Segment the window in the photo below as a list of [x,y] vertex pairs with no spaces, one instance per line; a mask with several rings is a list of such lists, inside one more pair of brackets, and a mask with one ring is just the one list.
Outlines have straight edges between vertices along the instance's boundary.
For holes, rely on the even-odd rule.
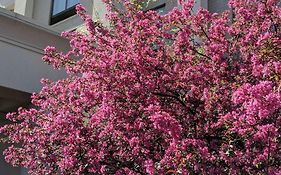
[[67,18],[76,14],[75,7],[75,5],[79,3],[79,0],[52,0],[52,4],[51,17],[50,24],[54,24]]

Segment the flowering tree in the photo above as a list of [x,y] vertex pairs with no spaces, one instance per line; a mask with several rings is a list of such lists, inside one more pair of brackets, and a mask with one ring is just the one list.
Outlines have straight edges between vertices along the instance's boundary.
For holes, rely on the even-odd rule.
[[27,110],[20,108],[17,114],[9,113],[6,118],[16,123],[2,127],[1,132],[6,135],[6,141],[21,146],[11,146],[5,151],[6,159],[11,164],[28,168],[31,174],[41,175],[50,174],[114,174],[118,175],[129,174],[181,174],[185,175],[206,174],[259,174],[276,175],[281,173],[281,142],[280,138],[281,112],[281,11],[278,0],[229,0],[231,12],[227,11],[221,14],[212,14],[201,8],[195,15],[192,11],[193,1],[179,1],[181,8],[175,9],[164,17],[153,11],[142,12],[136,2],[132,3],[125,1],[124,8],[116,9],[111,0],[104,0],[109,12],[108,17],[111,27],[104,27],[101,23],[92,21],[81,5],[76,6],[77,12],[85,22],[87,33],[71,32],[62,33],[64,37],[70,39],[71,50],[65,54],[57,52],[54,47],[47,47],[43,59],[57,68],[65,68],[70,76],[57,82],[42,80],[45,86],[39,93],[33,95],[32,102],[35,108]]

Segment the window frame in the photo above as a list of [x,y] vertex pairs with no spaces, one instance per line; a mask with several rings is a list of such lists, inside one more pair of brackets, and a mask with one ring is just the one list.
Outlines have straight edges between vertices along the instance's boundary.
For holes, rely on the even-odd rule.
[[[55,0],[52,0],[51,2],[50,19],[50,25],[52,25],[64,20],[72,16],[76,15],[76,11],[75,7],[79,2],[76,4],[68,8],[67,8],[60,12],[54,15],[53,13]],[[66,0],[66,4],[67,4],[67,0]]]

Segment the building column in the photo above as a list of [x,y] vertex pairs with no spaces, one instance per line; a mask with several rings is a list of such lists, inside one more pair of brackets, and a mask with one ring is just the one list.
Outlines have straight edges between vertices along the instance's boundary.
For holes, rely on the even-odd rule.
[[33,8],[34,0],[15,0],[15,5],[14,12],[30,18],[32,18],[33,14]]

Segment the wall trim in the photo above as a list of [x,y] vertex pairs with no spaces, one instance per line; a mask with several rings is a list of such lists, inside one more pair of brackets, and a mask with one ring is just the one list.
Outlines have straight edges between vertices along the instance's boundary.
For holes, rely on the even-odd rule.
[[11,38],[6,37],[2,35],[0,35],[0,41],[4,42],[5,43],[19,47],[33,52],[43,55],[44,53],[43,49],[41,48],[36,47],[26,43],[11,39]]

